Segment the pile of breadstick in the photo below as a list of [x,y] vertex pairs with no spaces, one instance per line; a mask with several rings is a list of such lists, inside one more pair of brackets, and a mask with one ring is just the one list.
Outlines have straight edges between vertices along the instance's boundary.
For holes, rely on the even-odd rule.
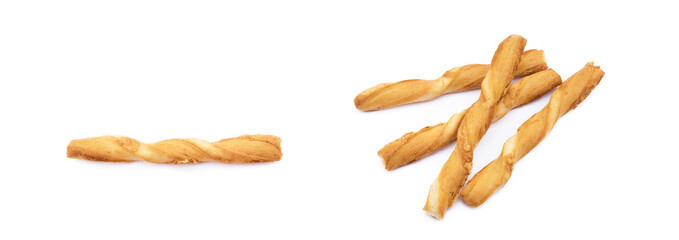
[[[407,133],[400,138],[384,146],[378,153],[388,171],[411,163],[435,152],[457,140],[455,148],[430,188],[424,209],[427,213],[439,219],[443,218],[445,212],[456,200],[460,194],[467,205],[475,207],[480,205],[509,180],[515,163],[536,146],[549,132],[559,118],[582,102],[603,77],[604,73],[599,67],[590,62],[562,83],[561,77],[553,70],[548,68],[542,50],[524,50],[527,40],[520,35],[511,35],[500,43],[489,65],[473,64],[450,69],[437,80],[424,80],[416,79],[378,85],[361,92],[354,100],[357,109],[364,111],[373,111],[405,104],[431,100],[441,95],[480,88],[480,95],[477,101],[468,108],[452,115],[448,122],[424,128],[416,132]],[[473,151],[491,124],[506,115],[509,110],[524,105],[554,89],[548,104],[519,127],[516,134],[507,140],[500,156],[482,169],[467,182],[472,169]],[[524,77],[519,80],[512,82],[515,77]]]

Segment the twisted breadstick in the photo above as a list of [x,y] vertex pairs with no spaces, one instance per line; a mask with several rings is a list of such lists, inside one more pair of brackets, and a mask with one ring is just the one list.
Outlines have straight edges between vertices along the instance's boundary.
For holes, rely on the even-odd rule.
[[444,215],[446,209],[452,205],[457,198],[462,187],[466,181],[472,167],[473,150],[485,133],[493,119],[496,107],[501,95],[512,79],[516,71],[521,54],[526,43],[526,39],[518,35],[511,35],[500,44],[493,57],[489,71],[482,83],[480,97],[467,111],[459,126],[456,147],[442,169],[439,175],[430,188],[426,204],[423,209],[435,217],[441,219]]
[[[380,84],[364,91],[357,95],[354,100],[356,108],[363,111],[373,111],[405,104],[430,100],[445,94],[466,91],[479,88],[483,79],[486,75],[490,66],[486,64],[471,64],[460,67],[457,67],[449,70],[436,80],[428,80],[414,79],[391,83]],[[523,77],[548,68],[544,58],[544,52],[541,50],[527,50],[522,55],[515,77]]]
[[74,140],[67,146],[67,157],[97,161],[120,162],[145,161],[156,163],[177,164],[215,161],[225,163],[245,163],[279,161],[282,156],[280,145],[281,141],[278,137],[270,135],[244,135],[238,137],[225,139],[212,143],[198,139],[170,139],[151,144],[145,144],[131,138],[123,137],[107,136]]
[[[426,127],[414,133],[407,133],[400,138],[386,145],[377,152],[382,159],[386,169],[391,170],[413,162],[433,153],[454,141],[457,135],[457,131],[462,118],[467,110],[464,110],[453,115],[448,122],[432,126]],[[508,113],[510,109],[518,107],[530,102],[548,92],[560,84],[561,80],[560,76],[552,69],[548,69],[531,75],[511,84],[500,100],[494,114],[493,121],[497,121]]]
[[504,186],[509,179],[512,173],[514,164],[535,147],[549,133],[556,123],[559,118],[574,108],[588,96],[595,86],[597,86],[605,73],[597,66],[590,62],[585,65],[585,67],[566,80],[552,95],[548,104],[539,112],[531,117],[518,128],[517,134],[508,139],[505,143],[501,154],[498,158],[487,165],[470,180],[460,194],[467,205],[475,207],[480,205],[486,201],[496,190]]

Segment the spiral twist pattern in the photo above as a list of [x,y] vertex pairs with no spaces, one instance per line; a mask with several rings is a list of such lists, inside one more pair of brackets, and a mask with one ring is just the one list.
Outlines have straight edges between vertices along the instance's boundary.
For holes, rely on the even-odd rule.
[[171,139],[149,144],[145,144],[129,137],[115,136],[106,136],[74,140],[67,146],[67,157],[96,161],[121,162],[144,161],[155,163],[174,164],[195,163],[213,161],[224,163],[245,163],[279,161],[282,156],[280,145],[282,139],[271,135],[244,135],[238,137],[225,139],[212,143],[202,140],[193,138],[185,139]]
[[599,67],[590,62],[563,83],[552,95],[548,104],[540,111],[531,117],[518,128],[517,133],[505,142],[501,155],[478,172],[467,184],[461,194],[465,203],[471,206],[478,206],[485,202],[496,190],[504,186],[511,176],[515,163],[518,161],[540,143],[551,130],[554,126],[559,118],[574,108],[585,99],[598,84],[605,74]]
[[[363,91],[355,97],[354,102],[357,109],[364,111],[373,111],[405,104],[426,101],[436,98],[444,94],[471,90],[479,88],[490,67],[488,64],[471,64],[447,70],[439,79],[431,80],[414,79],[391,83],[383,83]],[[522,54],[520,62],[514,76],[519,77],[527,76],[540,71],[547,69],[547,65],[545,61],[543,50],[528,50]]]

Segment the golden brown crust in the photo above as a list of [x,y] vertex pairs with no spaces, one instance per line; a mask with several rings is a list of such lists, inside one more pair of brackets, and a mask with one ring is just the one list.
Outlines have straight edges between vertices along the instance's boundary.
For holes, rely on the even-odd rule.
[[[451,143],[456,139],[458,127],[466,111],[466,109],[450,117],[448,122],[426,127],[416,132],[407,133],[400,138],[386,145],[378,151],[378,155],[381,157],[386,169],[391,170],[403,166],[420,159],[437,151]],[[548,92],[560,84],[561,80],[560,76],[552,69],[548,69],[523,78],[511,84],[501,98],[500,103],[495,109],[494,121],[497,121],[509,112],[509,110],[523,105]]]
[[443,218],[445,212],[456,200],[462,187],[471,171],[472,165],[473,151],[476,146],[487,130],[495,115],[495,108],[502,94],[510,83],[516,72],[520,58],[526,43],[526,39],[518,35],[511,35],[500,44],[494,55],[488,72],[482,83],[480,97],[467,111],[458,129],[457,142],[455,149],[443,167],[438,177],[431,186],[424,209],[428,213],[437,218]]
[[467,205],[475,207],[480,205],[486,201],[496,190],[504,186],[509,179],[513,170],[514,164],[535,147],[551,130],[559,118],[575,107],[587,97],[594,87],[596,87],[604,75],[603,71],[592,63],[588,63],[585,67],[566,80],[552,95],[548,104],[540,111],[534,115],[521,125],[517,131],[517,134],[508,139],[505,143],[501,154],[498,158],[490,163],[480,171],[470,180],[462,191],[461,196]]
[[[414,79],[391,83],[383,83],[368,89],[362,92],[355,97],[354,102],[357,109],[364,111],[373,111],[405,104],[417,102],[427,101],[445,94],[470,90],[479,88],[490,66],[486,64],[471,64],[447,70],[438,80],[430,80]],[[547,69],[547,65],[545,61],[543,50],[528,50],[522,54],[520,62],[514,77],[522,77]]]
[[543,50],[532,49],[524,52],[523,53],[515,74],[515,77],[529,76],[530,75],[544,70],[548,68],[545,58]]
[[270,135],[244,135],[238,137],[225,139],[212,143],[197,139],[170,139],[151,144],[145,144],[129,137],[106,136],[91,138],[72,140],[67,148],[67,157],[96,161],[119,162],[146,161],[156,163],[177,164],[213,161],[225,163],[244,163],[278,161],[282,156],[280,145],[281,141],[278,137]]

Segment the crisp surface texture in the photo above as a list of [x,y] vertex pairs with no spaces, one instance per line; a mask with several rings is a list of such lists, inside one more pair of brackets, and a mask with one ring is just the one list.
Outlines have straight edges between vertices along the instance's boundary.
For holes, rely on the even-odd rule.
[[[490,66],[486,64],[470,64],[463,66],[454,68],[447,71],[439,78],[435,80],[429,80],[413,79],[392,83],[384,83],[363,91],[355,97],[354,102],[357,109],[364,111],[373,111],[405,104],[430,100],[445,94],[471,90],[480,88],[482,82]],[[529,75],[547,68],[543,51],[533,49],[523,53],[514,77],[521,77]]]
[[[386,169],[391,170],[410,163],[435,152],[454,141],[457,136],[457,130],[462,119],[467,110],[466,109],[453,115],[447,122],[432,126],[426,127],[416,132],[408,133],[396,140],[389,143],[377,152],[380,157],[381,157]],[[512,109],[528,103],[548,92],[560,84],[561,80],[560,76],[552,69],[548,69],[531,75],[511,84],[500,100],[495,110],[493,121],[497,121],[503,117]]]
[[237,137],[225,139],[212,143],[198,139],[172,139],[150,144],[145,144],[128,137],[107,136],[81,139],[71,141],[67,148],[67,157],[76,158],[95,161],[120,162],[145,161],[155,163],[178,164],[214,161],[225,163],[245,163],[279,161],[282,157],[281,146],[281,139],[271,135],[245,135]]
[[[679,212],[677,141],[679,126],[674,112],[679,81],[674,73],[679,55],[679,35],[675,30],[679,17],[674,1],[401,1],[317,1],[303,0],[211,1],[124,0],[108,1],[72,0],[0,0],[0,236],[0,240],[123,240],[146,239],[179,240],[249,240],[386,239],[390,240],[437,239],[679,239],[676,223]],[[500,41],[514,32],[528,39],[525,49],[544,49],[546,63],[565,80],[591,60],[607,73],[600,83],[580,106],[561,117],[546,138],[518,162],[508,183],[478,208],[468,207],[460,198],[439,221],[421,211],[427,191],[455,146],[456,140],[418,161],[387,172],[377,150],[411,131],[446,121],[478,100],[480,89],[441,95],[433,100],[367,112],[356,109],[353,100],[359,92],[379,84],[417,78],[434,80],[451,68],[475,63],[489,64]],[[194,164],[158,164],[142,161],[128,163],[102,162],[66,158],[66,148],[71,140],[109,135],[131,137],[145,144],[176,138],[196,138],[211,141],[257,133],[280,136],[283,155],[281,161],[252,164],[225,164],[217,162]],[[471,176],[498,157],[506,140],[517,133],[517,127],[548,104],[551,92],[513,110],[491,125],[475,150]],[[641,198],[630,197],[632,190],[641,190]]]
[[512,173],[515,163],[533,149],[537,144],[541,142],[554,126],[559,118],[571,110],[577,107],[591,92],[599,83],[605,74],[598,66],[594,66],[593,63],[587,63],[585,67],[570,77],[551,95],[549,103],[541,110],[521,125],[517,131],[517,134],[509,138],[505,143],[500,157],[489,164],[476,174],[467,184],[461,194],[465,203],[471,206],[479,206],[484,202],[498,189],[505,185]]
[[445,212],[456,200],[462,187],[471,173],[473,153],[474,149],[489,127],[495,115],[496,106],[502,94],[512,80],[518,66],[521,54],[526,44],[526,39],[518,35],[511,35],[502,41],[495,52],[488,72],[482,83],[480,97],[467,111],[461,121],[458,131],[456,147],[444,165],[435,181],[431,186],[424,209],[428,214],[439,219],[443,218]]

